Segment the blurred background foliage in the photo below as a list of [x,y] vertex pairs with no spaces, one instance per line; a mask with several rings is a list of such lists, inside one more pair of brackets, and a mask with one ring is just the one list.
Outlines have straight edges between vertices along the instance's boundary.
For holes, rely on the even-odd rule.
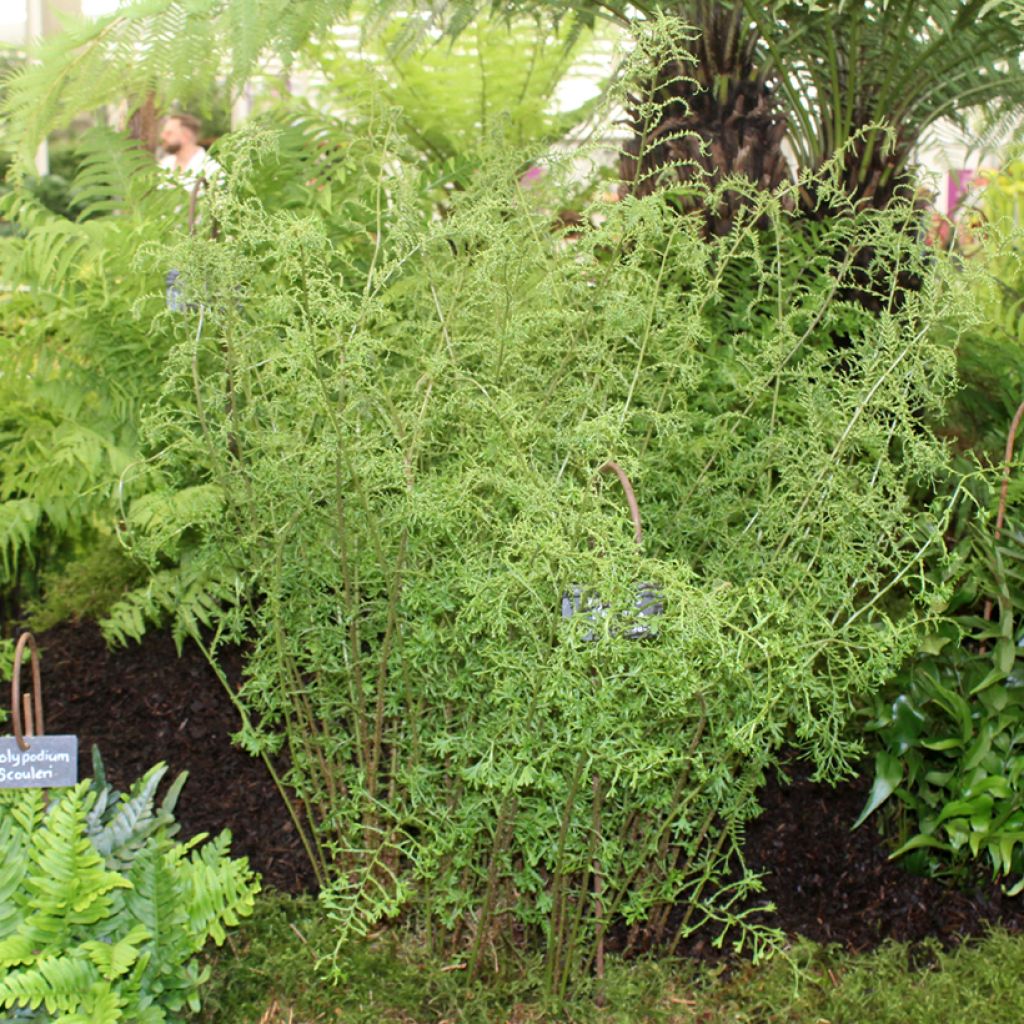
[[487,15],[470,22],[457,38],[426,48],[396,51],[395,44],[406,30],[406,22],[395,19],[382,35],[372,37],[357,48],[336,39],[311,47],[309,56],[327,80],[318,94],[320,104],[364,117],[383,102],[399,111],[398,130],[430,160],[444,166],[471,157],[500,137],[504,145],[537,151],[538,146],[561,140],[591,113],[597,102],[597,87],[592,101],[579,108],[556,113],[551,106],[559,86],[594,39],[592,29],[571,34],[564,24],[551,26],[540,15],[510,21]]

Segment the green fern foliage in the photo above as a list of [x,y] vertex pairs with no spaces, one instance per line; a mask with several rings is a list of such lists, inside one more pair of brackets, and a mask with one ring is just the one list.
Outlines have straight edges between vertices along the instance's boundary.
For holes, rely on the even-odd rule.
[[158,764],[122,796],[103,781],[101,764],[97,776],[63,792],[48,804],[43,790],[19,790],[0,793],[0,838],[5,853],[0,869],[0,1009],[13,1011],[17,1020],[114,1023],[121,1020],[154,1024],[184,1020],[185,1008],[198,1009],[198,987],[203,978],[193,959],[209,937],[221,944],[227,928],[251,910],[257,884],[245,861],[228,857],[228,833],[200,847],[201,835],[186,845],[174,842],[173,806],[185,778],[178,779],[158,809],[153,798],[167,768]]
[[326,79],[317,96],[329,106],[369,116],[383,102],[399,110],[398,128],[408,141],[435,163],[448,166],[454,178],[462,179],[470,167],[460,170],[460,162],[472,166],[474,155],[500,135],[508,145],[533,146],[546,139],[559,139],[580,122],[586,108],[555,115],[549,108],[560,82],[594,37],[592,32],[575,32],[566,24],[548,30],[538,18],[503,19],[481,16],[465,24],[454,39],[444,45],[411,49],[400,44],[424,19],[418,16],[394,20],[357,50],[334,40],[320,46],[310,56]]
[[[170,250],[194,288],[188,333],[169,355],[164,392],[145,417],[161,485],[127,506],[128,542],[152,559],[178,550],[183,568],[160,567],[159,590],[187,594],[190,579],[220,580],[235,600],[213,610],[214,635],[249,642],[242,743],[257,754],[290,753],[282,779],[340,930],[359,933],[400,914],[465,952],[472,970],[482,971],[509,935],[545,949],[547,987],[555,995],[593,969],[608,928],[670,943],[709,922],[732,926],[736,941],[761,951],[773,938],[754,916],[735,909],[759,884],[742,866],[743,825],[757,812],[755,793],[784,743],[800,748],[825,778],[841,775],[862,752],[849,728],[853,707],[894,669],[933,613],[931,585],[918,571],[925,554],[941,560],[947,503],[914,504],[949,481],[947,453],[925,426],[954,388],[953,350],[932,335],[937,322],[959,323],[969,303],[957,274],[913,241],[914,208],[861,211],[830,176],[816,181],[840,214],[810,227],[795,214],[797,195],[755,193],[730,236],[707,238],[668,187],[643,198],[591,203],[572,239],[551,223],[572,188],[570,161],[544,154],[549,173],[526,189],[515,149],[483,161],[440,218],[422,201],[428,168],[401,159],[405,142],[385,118],[372,130],[339,131],[334,145],[377,170],[345,193],[344,220],[332,201],[292,207],[253,184],[291,147],[264,132],[237,139],[224,187],[209,198],[223,231],[218,241],[197,237]],[[598,470],[614,458],[635,482],[647,534],[638,548],[618,485]],[[635,606],[645,580],[657,585],[664,611],[646,627]],[[137,594],[121,605],[121,629],[157,595]],[[849,254],[870,249],[876,261],[866,279]],[[878,312],[848,297],[870,287]]]
[[323,33],[350,7],[348,0],[244,0],[135,0],[103,18],[80,22],[75,28],[47,41],[34,55],[37,59],[7,79],[3,107],[8,119],[8,137],[25,157],[30,156],[38,142],[52,130],[67,123],[81,111],[95,109],[126,97],[137,106],[152,94],[164,101],[190,94],[195,81],[213,82],[227,66],[232,84],[239,86],[254,73],[262,59],[275,56],[288,62],[311,35]]
[[72,186],[84,212],[75,222],[53,213],[18,186],[4,197],[2,215],[18,227],[15,235],[0,239],[0,277],[8,288],[0,307],[0,356],[4,365],[0,393],[0,591],[20,590],[22,602],[38,591],[38,574],[56,570],[98,537],[112,538],[120,499],[146,474],[136,422],[140,404],[157,393],[162,358],[171,341],[170,331],[140,319],[162,308],[162,274],[157,267],[137,268],[136,257],[141,247],[184,229],[178,196],[157,188],[154,168],[127,140],[103,129],[88,133],[80,142],[81,171]]

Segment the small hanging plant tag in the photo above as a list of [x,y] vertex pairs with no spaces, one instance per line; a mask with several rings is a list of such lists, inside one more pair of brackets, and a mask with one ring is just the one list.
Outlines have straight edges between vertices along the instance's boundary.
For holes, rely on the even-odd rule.
[[[657,622],[644,621],[664,615],[664,600],[657,583],[640,582],[636,584],[636,596],[632,607],[621,611],[616,622],[609,627],[609,635],[637,639],[656,636]],[[602,620],[610,614],[611,609],[597,594],[577,584],[561,595],[561,617],[567,619],[581,614],[596,627],[583,635],[584,642],[592,642],[601,638]],[[598,473],[612,472],[616,475],[626,495],[634,528],[634,537],[638,550],[642,547],[643,532],[638,505],[632,485],[626,473],[618,463],[610,460],[599,466]]]
[[[623,624],[614,623],[609,630],[610,635],[634,639],[653,637],[657,632],[657,622],[645,623],[640,619],[660,617],[664,612],[663,597],[655,583],[636,583],[636,598],[632,608],[625,609],[618,614]],[[610,609],[596,594],[584,592],[583,588],[577,585],[571,591],[562,595],[561,605],[562,617],[566,619],[581,613],[595,628],[584,634],[582,638],[585,642],[593,642],[601,638],[601,620],[610,613]]]

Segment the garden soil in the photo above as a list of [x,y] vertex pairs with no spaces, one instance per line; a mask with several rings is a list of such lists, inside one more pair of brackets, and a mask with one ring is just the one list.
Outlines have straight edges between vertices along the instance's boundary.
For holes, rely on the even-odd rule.
[[[234,747],[229,737],[241,727],[231,701],[199,650],[188,644],[180,658],[168,634],[149,634],[141,644],[115,651],[108,650],[94,624],[70,622],[40,635],[48,732],[78,734],[82,776],[89,774],[91,745],[99,746],[111,783],[123,789],[158,760],[167,762],[172,776],[187,769],[190,777],[177,806],[182,837],[231,829],[234,854],[247,856],[267,885],[293,894],[314,888],[314,880],[291,820],[261,761]],[[998,923],[1013,931],[1024,931],[1024,898],[1009,899],[988,879],[969,890],[959,890],[935,880],[915,877],[887,858],[888,850],[871,823],[851,832],[871,781],[867,776],[836,788],[811,782],[797,763],[787,767],[788,780],[772,779],[760,796],[764,812],[747,830],[748,864],[765,874],[760,903],[771,901],[777,908],[758,917],[764,924],[858,952],[890,939],[918,942],[934,936],[946,946]],[[229,652],[222,664],[233,686],[241,679],[241,655]],[[702,958],[721,955],[699,938],[685,952]]]

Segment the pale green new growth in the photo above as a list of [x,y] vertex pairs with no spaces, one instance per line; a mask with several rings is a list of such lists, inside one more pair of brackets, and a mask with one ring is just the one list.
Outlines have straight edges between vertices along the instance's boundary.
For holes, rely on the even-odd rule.
[[[219,242],[198,238],[174,250],[190,300],[160,406],[147,419],[151,444],[165,446],[163,489],[127,513],[135,541],[151,560],[182,558],[183,614],[196,616],[193,587],[205,577],[237,596],[216,618],[220,636],[251,640],[240,742],[282,766],[292,808],[343,934],[399,913],[466,953],[473,972],[491,962],[500,944],[538,938],[547,948],[547,991],[556,994],[594,965],[611,921],[633,942],[681,937],[713,921],[758,952],[771,938],[744,900],[758,881],[735,866],[758,786],[786,743],[809,755],[827,778],[845,771],[860,748],[845,731],[855,705],[904,659],[933,596],[920,570],[925,555],[941,555],[945,506],[916,512],[910,501],[947,475],[946,455],[924,424],[953,387],[952,350],[931,341],[930,326],[965,307],[957,285],[916,241],[911,208],[857,213],[827,175],[813,184],[840,212],[822,225],[800,223],[791,196],[751,193],[749,210],[729,237],[704,239],[700,219],[677,215],[671,193],[587,208],[579,238],[552,231],[565,169],[549,157],[541,184],[525,188],[507,154],[486,162],[443,220],[430,219],[414,169],[398,172],[401,141],[386,123],[376,135],[346,140],[347,163],[324,161],[317,183],[347,197],[344,214],[267,209],[249,182],[280,158],[263,135],[224,155],[227,183],[208,200],[223,230]],[[598,470],[613,458],[636,486],[646,537],[638,550],[619,483]],[[155,606],[141,593],[112,614],[111,632],[129,635]],[[638,584],[657,589],[665,613],[647,620],[634,612]],[[607,611],[562,618],[562,600],[576,590]]]

